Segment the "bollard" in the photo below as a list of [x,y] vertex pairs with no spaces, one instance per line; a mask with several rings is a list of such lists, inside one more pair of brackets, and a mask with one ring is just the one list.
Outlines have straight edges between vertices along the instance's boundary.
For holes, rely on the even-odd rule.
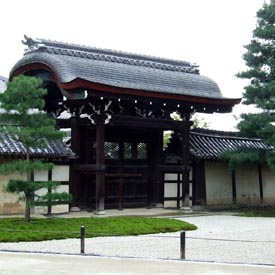
[[185,233],[184,231],[180,233],[180,259],[185,259],[185,235],[186,231]]
[[80,247],[80,251],[81,253],[85,253],[85,226],[81,226],[80,231],[81,238]]

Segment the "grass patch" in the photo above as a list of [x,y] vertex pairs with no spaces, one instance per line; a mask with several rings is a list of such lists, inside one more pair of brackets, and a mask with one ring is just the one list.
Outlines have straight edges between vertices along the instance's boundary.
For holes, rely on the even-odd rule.
[[101,236],[121,236],[147,234],[173,232],[185,230],[195,230],[197,226],[182,221],[164,218],[153,218],[131,217],[112,217],[108,218],[58,218],[36,219],[32,219],[30,223],[26,223],[23,218],[0,218],[0,242],[38,241],[58,239],[76,238],[80,238],[80,227],[85,225],[86,236],[87,238]]
[[220,213],[224,212],[229,213],[233,213],[231,214],[236,216],[251,217],[275,217],[275,208],[270,206],[257,207],[250,206],[252,207],[238,207],[230,208],[214,209],[210,209],[207,211],[215,213],[216,212]]
[[255,207],[251,208],[245,208],[235,209],[234,212],[236,212],[238,216],[253,217],[275,217],[275,208],[271,207]]

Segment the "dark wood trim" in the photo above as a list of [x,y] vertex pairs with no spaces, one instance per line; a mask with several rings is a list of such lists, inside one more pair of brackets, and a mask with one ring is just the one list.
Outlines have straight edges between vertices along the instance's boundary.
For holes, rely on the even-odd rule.
[[263,202],[263,187],[262,172],[262,165],[259,164],[258,167],[258,175],[259,185],[260,201],[261,205]]
[[[179,173],[177,173],[177,199],[176,197],[177,201],[177,207],[179,210],[180,206],[180,202],[182,199],[180,192],[181,180],[180,178],[181,174]],[[167,199],[166,197],[165,199]]]
[[232,202],[233,204],[237,204],[237,200],[236,189],[236,174],[234,170],[232,172]]
[[[189,167],[190,153],[189,147],[190,143],[190,123],[185,123],[184,126],[183,130],[181,132],[182,142],[181,140],[182,154],[182,169],[183,167],[182,178],[182,205],[184,207],[189,207],[189,181],[190,165]],[[188,202],[187,203],[186,198],[188,198]]]
[[[47,213],[49,216],[52,212],[52,206],[53,205],[49,204],[47,206]],[[48,172],[48,181],[52,181],[52,169],[49,169]],[[51,194],[52,192],[52,187],[49,186],[48,189],[48,194]]]
[[104,125],[100,123],[96,125],[96,164],[97,168],[96,173],[96,212],[99,213],[104,212],[104,208],[105,186],[105,171],[101,168],[105,167],[105,156],[104,152],[105,134],[105,125]]
[[200,205],[204,206],[207,204],[206,191],[205,172],[205,162],[204,160],[200,160],[198,161],[193,163],[193,201],[194,205]]
[[72,195],[73,199],[71,205],[73,207],[77,207],[79,206],[80,198],[80,178],[75,168],[76,168],[77,160],[79,156],[80,152],[80,128],[77,117],[73,117],[70,119],[71,125],[71,147],[72,151],[76,154],[76,158],[70,160],[70,180],[69,191]]
[[163,156],[162,157],[163,149],[163,131],[159,130],[156,130],[152,136],[152,163],[153,185],[152,183],[153,189],[153,193],[152,191],[153,197],[153,203],[154,205],[158,204],[162,204],[163,202],[164,183],[162,181],[160,166],[161,165]]

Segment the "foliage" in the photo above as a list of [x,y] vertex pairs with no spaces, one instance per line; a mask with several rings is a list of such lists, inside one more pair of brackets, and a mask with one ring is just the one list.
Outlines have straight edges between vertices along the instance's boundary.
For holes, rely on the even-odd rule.
[[163,134],[163,148],[165,149],[168,145],[169,142],[172,135],[172,131],[164,131]]
[[45,170],[52,169],[53,165],[48,163],[44,163],[40,161],[30,159],[30,149],[45,146],[49,142],[61,138],[65,135],[56,129],[54,119],[50,118],[44,110],[45,104],[44,96],[47,94],[47,90],[42,88],[42,80],[37,78],[21,75],[16,77],[8,83],[6,91],[0,95],[1,108],[0,117],[0,130],[4,132],[14,140],[20,142],[24,147],[26,151],[25,160],[17,160],[6,163],[0,165],[0,173],[5,174],[9,174],[15,172],[27,175],[27,180],[10,180],[7,187],[7,191],[19,193],[21,198],[25,200],[25,220],[30,222],[30,207],[34,196],[34,192],[42,187],[48,187],[47,182],[41,183],[34,183],[31,176],[34,170]]
[[80,227],[85,225],[86,233],[86,237],[107,236],[122,236],[131,235],[150,234],[164,232],[174,232],[184,230],[195,230],[197,226],[178,220],[163,218],[124,217],[111,217],[109,218],[60,218],[38,219],[33,219],[32,223],[27,223],[23,220],[18,218],[1,218],[0,229],[0,242],[36,241],[57,239],[76,238],[80,238]]
[[64,192],[57,192],[57,187],[61,185],[60,184],[59,182],[49,181],[46,184],[47,191],[46,193],[42,195],[37,195],[36,193],[36,197],[33,204],[37,206],[46,206],[48,210],[48,215],[51,215],[53,205],[57,205],[70,203],[72,200],[72,196],[70,193]]
[[[192,123],[193,121],[193,126],[196,128],[202,128],[206,129],[209,128],[209,123],[202,118],[197,116],[198,115],[194,115],[191,119]],[[164,131],[163,136],[163,148],[165,148],[167,147],[172,135],[173,131]],[[181,121],[182,120],[179,114],[175,112],[171,114],[172,119],[177,121]]]
[[248,163],[261,164],[265,162],[267,152],[264,150],[252,150],[249,148],[239,148],[238,150],[232,151],[228,151],[222,154],[221,159],[224,160],[228,160],[229,170],[233,171],[235,170],[242,164]]
[[207,129],[209,128],[209,123],[207,121],[206,122],[204,118],[200,117],[197,116],[199,115],[194,115],[191,120],[193,122],[193,126],[196,128],[200,128]]
[[43,163],[42,161],[38,160],[32,160],[28,163],[24,160],[14,160],[16,161],[12,161],[4,163],[0,165],[0,174],[4,174],[4,175],[12,173],[15,171],[21,174],[24,174],[29,173],[35,170],[42,170],[46,169],[49,170],[53,168],[53,164],[51,163]]
[[[248,84],[243,95],[243,103],[255,107],[255,112],[241,114],[241,121],[238,125],[241,135],[248,137],[259,138],[268,145],[275,146],[275,59],[275,0],[270,0],[270,3],[264,3],[263,7],[257,12],[257,25],[253,32],[253,37],[250,43],[246,47],[246,52],[243,56],[247,66],[247,70],[237,74],[237,77],[250,80]],[[251,153],[246,149],[240,149],[229,159],[234,165],[246,161],[262,162],[266,161],[275,171],[275,161],[274,150],[264,154],[261,152],[255,152],[255,149],[251,149]]]
[[20,195],[20,193],[24,193],[23,197],[21,194],[20,198],[21,200],[25,200],[27,198],[31,196],[33,196],[34,192],[44,187],[44,186],[45,185],[34,182],[30,182],[23,180],[16,180],[13,179],[9,180],[6,190],[9,192],[14,193],[16,193]]

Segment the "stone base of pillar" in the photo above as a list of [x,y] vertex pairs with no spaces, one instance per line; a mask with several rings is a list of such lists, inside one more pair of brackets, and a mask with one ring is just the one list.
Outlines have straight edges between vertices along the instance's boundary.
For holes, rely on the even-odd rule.
[[188,207],[182,207],[179,209],[185,212],[193,212],[192,208]]
[[164,207],[163,203],[156,203],[154,207],[157,208],[164,208]]
[[79,212],[82,210],[78,207],[71,207],[70,212]]
[[97,210],[93,212],[95,213],[93,214],[98,215],[106,215],[106,212],[101,210],[102,211],[98,210]]

